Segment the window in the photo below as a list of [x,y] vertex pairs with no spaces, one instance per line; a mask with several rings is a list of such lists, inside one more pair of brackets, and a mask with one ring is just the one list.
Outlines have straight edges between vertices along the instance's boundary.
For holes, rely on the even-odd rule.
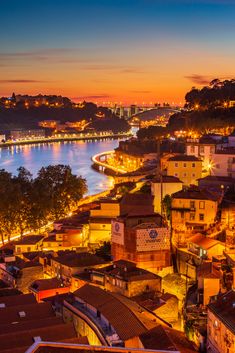
[[187,177],[187,173],[184,173],[183,176],[186,177]]
[[218,169],[220,169],[220,164],[216,164],[215,168],[216,167]]
[[190,152],[193,153],[195,152],[195,146],[191,146],[190,148]]
[[183,167],[185,167],[186,169],[187,165],[186,163],[185,163],[183,163]]
[[184,212],[181,212],[181,219],[184,219]]
[[194,221],[195,219],[195,213],[190,213],[190,221]]
[[195,201],[190,201],[190,209],[195,209]]
[[178,163],[175,163],[175,167],[178,167]]
[[192,173],[192,177],[194,178],[196,176],[195,173]]
[[199,204],[199,209],[205,209],[205,201],[200,201]]
[[31,247],[27,247],[27,252],[30,252],[31,251]]
[[177,177],[178,177],[178,173],[175,173],[174,176]]
[[214,152],[214,146],[210,146],[210,154],[213,154]]
[[192,163],[192,167],[195,168],[195,163]]
[[20,253],[21,251],[21,247],[17,247],[17,252]]
[[204,214],[199,214],[199,219],[200,221],[204,221]]
[[204,153],[204,146],[199,146],[199,151],[200,153]]

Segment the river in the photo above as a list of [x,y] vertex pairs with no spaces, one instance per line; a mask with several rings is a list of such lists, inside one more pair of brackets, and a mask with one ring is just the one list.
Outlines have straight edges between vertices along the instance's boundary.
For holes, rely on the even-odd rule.
[[22,166],[27,169],[35,176],[40,168],[44,166],[59,164],[63,164],[70,165],[74,174],[80,175],[87,180],[88,190],[88,195],[98,193],[108,189],[112,184],[112,178],[98,172],[91,168],[91,157],[96,154],[116,148],[118,145],[119,140],[110,139],[91,141],[56,142],[50,143],[43,143],[28,145],[22,145],[0,148],[0,168],[12,173],[16,175],[18,167]]

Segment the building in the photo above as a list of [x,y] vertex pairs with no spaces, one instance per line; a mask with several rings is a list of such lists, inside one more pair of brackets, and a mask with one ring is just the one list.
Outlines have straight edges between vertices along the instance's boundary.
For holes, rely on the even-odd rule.
[[[80,341],[85,339],[82,337],[78,339],[81,344],[73,344],[66,342],[61,343],[57,342],[53,342],[39,341],[34,343],[27,351],[27,353],[94,353],[154,353],[195,353],[196,351],[193,346],[184,336],[181,332],[173,330],[164,330],[164,333],[159,329],[154,337],[150,340],[149,338],[153,337],[153,332],[149,332],[149,336],[143,337],[142,336],[142,340],[147,347],[147,343],[152,347],[151,349],[143,348],[143,343],[141,343],[141,348],[134,348],[130,347],[126,348],[120,347],[94,346],[84,345],[84,342]],[[172,332],[175,332],[174,337]],[[138,340],[139,344],[140,346],[140,340]]]
[[31,140],[44,139],[45,137],[45,130],[43,129],[32,129],[28,130],[24,129],[20,129],[18,130],[11,130],[10,133],[10,137],[9,139],[14,141],[27,140]]
[[208,313],[207,336],[207,353],[231,353],[235,352],[235,294],[234,289],[222,295],[218,296],[216,300],[208,305]]
[[24,253],[30,252],[34,252],[41,251],[43,246],[43,242],[44,236],[38,235],[29,235],[22,238],[22,239],[14,243],[14,251],[15,255],[21,255]]
[[63,282],[57,278],[49,278],[47,279],[38,279],[31,283],[29,288],[29,292],[33,294],[38,302],[41,302],[45,298],[60,294],[68,293],[70,289],[69,285],[68,287],[64,286]]
[[192,186],[172,194],[171,207],[171,219],[173,234],[173,241],[176,245],[178,243],[182,245],[186,242],[188,237],[190,237],[193,233],[198,232],[209,229],[215,223],[217,214],[218,206],[220,199],[220,195],[217,193],[212,193],[205,189],[201,189],[195,186]]
[[221,290],[221,284],[222,272],[216,264],[217,263],[210,262],[206,262],[197,267],[197,276],[198,298],[198,303],[203,305],[205,306],[209,304],[211,300],[211,297],[213,297],[217,295]]
[[199,258],[204,259],[209,259],[211,260],[213,256],[215,256],[222,255],[225,249],[225,243],[223,243],[219,241],[205,236],[200,234],[198,234],[191,237],[187,240],[188,246],[188,251],[194,254]]
[[170,231],[162,222],[161,216],[153,212],[151,214],[150,211],[142,209],[142,212],[134,213],[129,212],[126,216],[119,217],[115,220],[112,221],[112,243],[111,241],[112,254],[114,261],[121,260],[121,259],[135,262],[138,267],[151,271],[156,273],[166,267],[170,267]]
[[[53,256],[50,260],[50,271],[49,276],[56,277],[62,280],[65,285],[69,285],[71,282],[71,277],[76,274],[83,272],[86,269],[99,267],[106,266],[107,262],[95,255],[85,252],[79,253],[73,251],[69,252],[63,252],[57,256]],[[49,271],[48,266],[47,269]]]
[[78,335],[87,336],[89,343],[93,345],[119,346],[136,347],[136,338],[143,333],[154,327],[161,322],[153,314],[147,313],[134,302],[116,293],[112,293],[91,285],[85,285],[74,292],[72,297],[64,301],[63,319],[67,322],[73,322]]
[[174,295],[169,293],[160,292],[156,290],[150,290],[142,293],[142,294],[132,297],[131,299],[137,302],[141,306],[148,310],[149,310],[155,314],[163,320],[173,325],[179,322],[179,302],[178,298]]
[[167,159],[163,158],[161,161],[161,167],[163,174],[164,172],[169,176],[173,176],[179,178],[183,183],[183,184],[188,186],[192,184],[197,185],[197,180],[202,177],[202,160],[194,156],[180,155],[175,155],[177,156],[170,157]]
[[16,295],[8,297],[0,297],[0,336],[1,344],[0,351],[6,353],[10,352],[19,353],[23,353],[34,343],[42,340],[64,342],[79,343],[76,333],[72,324],[70,323],[64,325],[62,318],[56,317],[54,312],[50,303],[37,303],[33,295],[29,294],[30,295]]
[[227,176],[233,178],[235,178],[235,147],[228,147],[230,148],[226,148],[218,150],[213,154],[212,159],[212,163],[211,174],[217,176]]
[[151,193],[154,197],[154,211],[158,213],[162,214],[162,201],[165,197],[167,195],[171,195],[176,192],[182,190],[183,183],[182,182],[179,178],[172,176],[168,176],[164,175],[159,177],[154,178],[151,182]]
[[83,273],[73,276],[71,286],[71,291],[75,290],[87,283],[91,283],[109,291],[116,293],[119,293],[127,297],[135,296],[143,293],[147,291],[156,290],[160,292],[161,290],[161,277],[143,269],[138,268],[135,263],[128,261],[122,260],[114,261],[111,265],[103,267],[99,269],[92,269]]
[[89,230],[89,243],[95,244],[99,244],[100,242],[107,241],[111,241],[111,219],[116,217],[120,215],[120,200],[113,198],[105,198],[100,200],[100,205],[90,211]]

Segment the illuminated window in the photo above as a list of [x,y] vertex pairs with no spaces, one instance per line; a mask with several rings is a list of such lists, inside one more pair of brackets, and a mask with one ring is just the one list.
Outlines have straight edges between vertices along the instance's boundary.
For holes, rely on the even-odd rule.
[[199,219],[200,221],[204,221],[204,214],[199,214]]
[[199,204],[199,208],[201,209],[205,209],[205,201],[200,201]]

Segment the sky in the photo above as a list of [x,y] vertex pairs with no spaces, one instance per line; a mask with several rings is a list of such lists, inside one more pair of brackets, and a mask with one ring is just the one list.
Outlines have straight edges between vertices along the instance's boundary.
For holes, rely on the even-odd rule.
[[55,94],[67,96],[76,101],[115,102],[126,104],[146,104],[160,102],[178,103],[183,102],[185,94],[193,86],[201,87],[215,78],[226,79],[235,78],[235,0],[80,0],[14,0],[8,1],[0,0],[0,96],[9,96],[14,92],[18,94]]

